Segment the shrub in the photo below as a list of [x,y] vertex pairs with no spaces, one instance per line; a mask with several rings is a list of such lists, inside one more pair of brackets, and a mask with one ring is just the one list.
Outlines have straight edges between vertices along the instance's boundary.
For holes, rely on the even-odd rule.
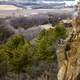
[[80,18],[76,18],[76,20],[75,21],[77,26],[79,26],[80,24]]
[[39,60],[44,61],[45,61],[50,63],[54,61],[55,61],[56,55],[55,54],[56,50],[56,46],[54,45],[56,45],[56,41],[61,38],[63,38],[63,39],[67,37],[67,32],[63,24],[62,23],[58,23],[60,24],[57,24],[55,29],[50,29],[47,31],[43,30],[41,33],[41,34],[38,39],[37,42],[35,55],[38,60],[41,61]]
[[67,32],[66,28],[65,28],[63,23],[60,23],[56,25],[55,30],[56,37],[63,38],[64,40],[67,36],[68,35]]
[[11,67],[12,65],[12,70],[18,73],[24,71],[24,68],[30,64],[31,62],[31,54],[32,56],[31,52],[32,54],[31,46],[29,42],[25,40],[23,36],[17,35],[18,36],[14,36],[10,38],[6,44],[6,52],[7,52],[9,56],[9,60]]
[[6,41],[13,33],[14,35],[14,32],[8,29],[3,26],[0,26],[0,43],[2,43]]
[[8,56],[4,49],[1,47],[0,48],[0,76],[1,80],[5,79],[5,77],[7,74],[7,73],[9,70],[8,65],[9,67],[8,62]]

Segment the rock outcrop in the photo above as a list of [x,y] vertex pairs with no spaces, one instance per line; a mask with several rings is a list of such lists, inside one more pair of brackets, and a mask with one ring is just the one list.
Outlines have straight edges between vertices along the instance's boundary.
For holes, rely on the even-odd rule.
[[57,54],[58,61],[59,65],[58,63],[59,67],[59,71],[57,76],[58,78],[58,80],[80,80],[80,0],[78,0],[77,5],[73,18],[72,24],[73,28],[72,29],[73,31],[68,38],[69,39],[63,40],[63,43],[58,43]]
[[78,32],[74,34],[72,32],[71,36],[66,40],[68,41],[63,41],[63,45],[62,43],[58,44],[57,56],[59,64],[59,70],[57,78],[58,76],[58,80],[80,80],[80,32]]

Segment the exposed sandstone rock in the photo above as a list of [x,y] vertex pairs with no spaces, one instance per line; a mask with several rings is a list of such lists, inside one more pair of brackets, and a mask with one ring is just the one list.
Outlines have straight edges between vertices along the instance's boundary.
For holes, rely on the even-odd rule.
[[[80,80],[80,78],[78,78],[80,73],[80,32],[79,32],[75,34],[71,37],[70,38],[69,42],[68,40],[66,45],[64,42],[63,46],[64,45],[67,47],[63,47],[63,48],[59,46],[62,45],[63,44],[58,44],[60,45],[57,47],[60,47],[60,49],[58,48],[58,54],[59,58],[58,56],[59,66],[58,79],[59,80]],[[70,47],[69,48],[68,51],[66,48]],[[64,58],[63,60],[62,56],[63,54]],[[68,47],[67,46],[68,45]]]

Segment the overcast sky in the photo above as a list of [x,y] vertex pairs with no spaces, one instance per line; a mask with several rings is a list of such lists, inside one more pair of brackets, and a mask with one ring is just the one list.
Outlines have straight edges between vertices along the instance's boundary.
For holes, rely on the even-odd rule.
[[68,5],[75,5],[75,1],[74,3],[75,0],[0,0],[1,1],[15,1],[19,2],[32,1],[49,1],[47,2],[54,1],[62,1],[63,3],[63,1]]
[[[41,0],[0,0],[0,1],[41,1]],[[74,1],[74,0],[45,0],[45,1]],[[44,0],[43,0],[44,1]]]

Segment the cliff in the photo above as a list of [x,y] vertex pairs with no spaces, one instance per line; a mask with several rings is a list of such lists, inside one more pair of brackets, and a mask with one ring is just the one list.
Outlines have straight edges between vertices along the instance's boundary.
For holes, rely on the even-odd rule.
[[64,41],[63,40],[63,45],[62,43],[58,43],[57,54],[58,61],[59,65],[59,71],[57,76],[58,78],[58,80],[80,80],[80,32],[78,32],[74,34],[74,32],[71,34],[69,35],[71,36],[67,37],[69,38]]

